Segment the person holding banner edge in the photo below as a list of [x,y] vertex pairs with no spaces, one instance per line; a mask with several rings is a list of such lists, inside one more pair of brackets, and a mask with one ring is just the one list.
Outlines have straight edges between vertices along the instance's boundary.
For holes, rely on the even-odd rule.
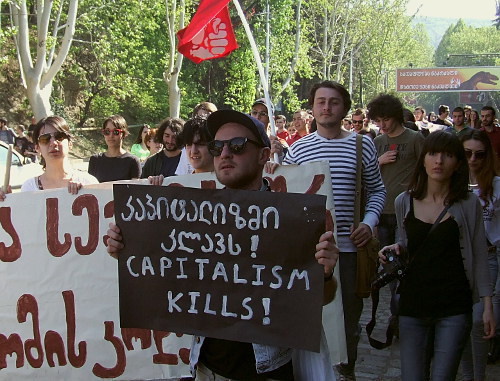
[[[21,192],[61,188],[67,187],[70,194],[77,194],[83,185],[97,184],[98,180],[93,176],[85,172],[73,169],[69,160],[69,151],[72,146],[72,139],[67,122],[62,117],[56,116],[50,116],[40,120],[35,127],[33,131],[33,139],[37,150],[41,155],[43,159],[42,163],[44,171],[42,175],[29,179],[21,186]],[[10,186],[4,191],[0,189],[0,201],[4,200],[7,193],[11,192]]]
[[[236,189],[262,191],[269,191],[269,185],[262,175],[262,170],[270,155],[270,142],[263,124],[251,116],[232,110],[221,110],[210,115],[207,121],[209,130],[215,138],[207,147],[214,158],[215,172],[218,180],[229,189]],[[282,380],[293,380],[292,349],[274,347],[269,345],[253,344],[201,337],[195,337],[191,349],[191,369],[197,380],[263,380],[267,379]],[[323,304],[329,303],[333,299],[336,287],[333,275],[339,252],[333,241],[333,232],[327,232],[322,234],[317,245],[315,256],[319,264],[323,265],[325,279]],[[123,247],[120,229],[114,224],[110,224],[107,252],[116,257]]]

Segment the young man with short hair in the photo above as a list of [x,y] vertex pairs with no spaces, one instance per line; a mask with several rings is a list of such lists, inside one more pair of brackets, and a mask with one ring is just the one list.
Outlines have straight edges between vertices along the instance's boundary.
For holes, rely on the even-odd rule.
[[[382,133],[374,139],[374,143],[377,150],[378,160],[382,178],[387,192],[384,206],[378,226],[378,237],[382,247],[392,244],[396,241],[397,224],[394,203],[395,199],[401,192],[405,191],[411,177],[420,154],[425,137],[420,133],[404,127],[403,106],[399,99],[389,94],[382,94],[371,101],[368,106],[369,117],[379,128]],[[397,315],[396,283],[391,283],[391,311],[393,317]]]
[[276,136],[280,139],[286,140],[287,139],[289,135],[286,129],[287,119],[286,121],[286,116],[282,115],[278,115],[275,119],[276,132]]
[[436,125],[449,126],[453,125],[449,122],[448,118],[449,114],[449,107],[446,105],[440,105],[438,111],[438,118],[432,122]]
[[480,110],[481,124],[481,130],[486,132],[490,140],[500,162],[500,127],[494,123],[496,113],[494,108],[491,106],[485,106]]
[[342,129],[342,123],[351,106],[350,93],[341,85],[332,81],[325,81],[315,84],[311,89],[309,99],[317,127],[317,131],[302,138],[290,147],[284,160],[284,164],[301,164],[320,160],[329,161],[336,217],[338,245],[340,252],[340,275],[344,313],[348,362],[336,368],[345,380],[355,380],[354,368],[357,357],[357,347],[361,330],[359,323],[364,301],[355,292],[357,261],[357,248],[366,245],[372,236],[374,228],[377,224],[384,205],[385,191],[378,165],[376,150],[372,140],[368,137],[363,136],[362,147],[363,169],[362,178],[367,194],[365,213],[359,226],[353,226],[357,167],[356,144],[356,134]]
[[351,116],[351,120],[353,128],[353,131],[359,134],[369,136],[373,140],[378,134],[370,127],[365,125],[367,119],[364,110],[359,108],[353,112]]
[[206,118],[200,118],[199,117],[190,119],[185,123],[179,139],[184,143],[187,157],[189,161],[190,168],[189,173],[195,173],[214,172],[213,156],[209,153],[207,145],[213,138],[208,129],[206,122]]
[[452,111],[453,126],[447,127],[444,131],[449,133],[454,134],[459,137],[463,136],[463,135],[472,130],[470,127],[466,126],[465,121],[465,113],[463,107],[457,107]]

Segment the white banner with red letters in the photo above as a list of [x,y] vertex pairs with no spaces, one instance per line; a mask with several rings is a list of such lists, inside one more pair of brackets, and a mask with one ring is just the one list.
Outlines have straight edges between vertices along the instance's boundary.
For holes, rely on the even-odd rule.
[[[109,222],[113,221],[112,187],[110,183],[84,187],[77,196],[69,195],[66,189],[10,194],[0,207],[0,380],[71,380],[108,379],[125,380],[172,379],[189,376],[189,352],[192,336],[159,331],[120,328],[118,305],[118,280],[117,261],[107,254],[104,241]],[[308,165],[279,167],[275,175],[269,177],[273,190],[300,193],[314,193],[327,195],[327,225],[333,226],[333,202],[328,164],[313,163]],[[345,361],[345,341],[340,292],[339,288],[335,301],[323,309],[323,322],[333,363]],[[167,178],[164,185],[199,187],[204,188],[220,187],[211,173]]]

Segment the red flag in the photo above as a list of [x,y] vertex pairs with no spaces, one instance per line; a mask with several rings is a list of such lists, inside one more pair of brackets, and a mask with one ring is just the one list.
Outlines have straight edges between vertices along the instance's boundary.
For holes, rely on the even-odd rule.
[[178,51],[186,57],[196,63],[206,60],[225,56],[238,47],[233,30],[227,5],[230,0],[201,0],[199,7],[188,26],[177,33],[178,41]]

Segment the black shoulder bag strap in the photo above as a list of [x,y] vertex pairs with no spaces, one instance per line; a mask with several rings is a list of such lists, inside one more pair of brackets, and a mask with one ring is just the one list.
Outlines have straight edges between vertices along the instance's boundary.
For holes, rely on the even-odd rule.
[[[376,313],[378,308],[379,300],[379,289],[375,290],[372,290],[371,296],[372,302],[372,310],[371,319],[369,323],[367,324],[366,329],[370,345],[376,349],[383,349],[390,346],[396,329],[396,325],[397,319],[393,319],[392,316],[387,328],[386,333],[386,341],[382,342],[371,337],[371,335],[376,324]],[[435,229],[447,212],[451,205],[446,205],[432,226],[427,235],[422,242],[419,248],[423,247],[425,242],[431,233]],[[410,197],[410,208],[413,209],[413,197]]]

